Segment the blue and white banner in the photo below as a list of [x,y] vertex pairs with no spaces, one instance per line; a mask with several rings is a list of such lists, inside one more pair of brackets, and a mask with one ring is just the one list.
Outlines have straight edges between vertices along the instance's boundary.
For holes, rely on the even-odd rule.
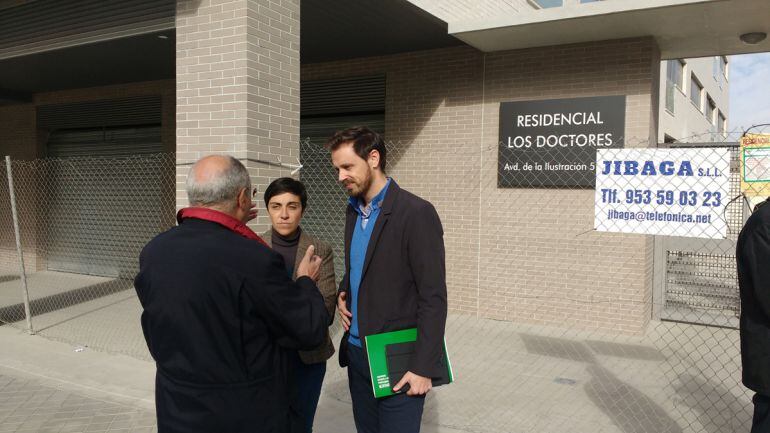
[[601,149],[597,151],[595,205],[595,221],[594,226],[597,231],[706,238],[725,238],[727,232],[726,206],[729,201],[730,156],[728,148],[698,148],[694,149]]

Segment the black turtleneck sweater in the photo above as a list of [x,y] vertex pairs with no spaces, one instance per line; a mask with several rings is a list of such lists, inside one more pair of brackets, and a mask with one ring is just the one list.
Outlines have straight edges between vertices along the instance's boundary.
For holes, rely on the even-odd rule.
[[288,236],[283,236],[273,229],[272,230],[272,248],[282,256],[285,262],[286,269],[290,277],[293,277],[295,263],[299,241],[301,233],[301,228],[298,227],[294,233]]

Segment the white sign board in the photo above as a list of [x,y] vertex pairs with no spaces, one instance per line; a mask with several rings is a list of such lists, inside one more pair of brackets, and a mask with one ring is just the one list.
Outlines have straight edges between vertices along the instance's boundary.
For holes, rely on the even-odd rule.
[[594,226],[597,231],[707,238],[725,238],[727,230],[725,207],[729,201],[730,156],[727,148],[699,148],[695,149],[601,149],[597,151],[595,205],[595,221]]

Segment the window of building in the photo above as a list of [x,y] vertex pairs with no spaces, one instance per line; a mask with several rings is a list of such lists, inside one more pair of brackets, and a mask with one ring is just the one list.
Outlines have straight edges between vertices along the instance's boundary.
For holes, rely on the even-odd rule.
[[684,61],[677,59],[667,61],[666,84],[666,89],[665,102],[667,111],[672,114],[675,112],[675,89],[682,91],[683,76],[684,68]]
[[672,116],[675,112],[675,85],[668,80],[666,84],[665,105],[666,109]]
[[718,84],[719,88],[722,90],[723,84],[727,82],[727,67],[728,69],[727,58],[724,56],[715,56],[713,60],[713,75],[714,79]]
[[703,86],[696,77],[694,73],[691,74],[690,93],[690,99],[695,106],[700,110],[703,111],[702,101],[703,99]]
[[679,59],[667,60],[667,81],[671,82],[674,86],[680,90],[682,90],[683,86],[683,76],[685,61]]
[[527,0],[531,5],[537,9],[542,9],[576,5],[603,1],[605,0]]
[[546,8],[551,8],[564,6],[564,0],[529,0],[535,7],[543,9]]
[[717,110],[716,105],[712,98],[708,95],[706,96],[707,102],[707,107],[706,116],[710,124],[714,125],[717,120],[716,112]]
[[718,113],[717,127],[719,133],[723,134],[726,132],[727,126],[727,121],[724,115],[720,110]]
[[728,76],[729,70],[728,60],[726,56],[719,56],[719,64],[721,74],[724,78],[726,82],[728,80]]

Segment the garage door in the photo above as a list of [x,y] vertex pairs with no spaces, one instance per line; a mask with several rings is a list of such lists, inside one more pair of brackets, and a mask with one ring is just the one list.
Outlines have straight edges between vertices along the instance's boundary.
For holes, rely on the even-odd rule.
[[47,245],[47,267],[51,270],[112,277],[130,278],[136,273],[139,252],[144,244],[155,235],[173,224],[174,206],[174,181],[173,158],[163,152],[160,124],[105,126],[97,128],[62,128],[52,131],[47,142],[47,158],[45,165],[41,206],[46,210],[46,220],[42,227],[44,241]]

